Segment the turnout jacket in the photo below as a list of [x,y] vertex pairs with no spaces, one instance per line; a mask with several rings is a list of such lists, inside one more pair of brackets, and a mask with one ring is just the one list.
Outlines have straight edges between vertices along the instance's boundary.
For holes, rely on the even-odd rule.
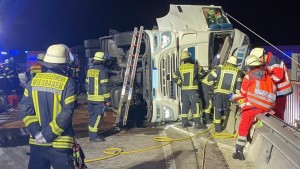
[[189,62],[187,62],[183,64],[179,66],[179,67],[173,75],[172,73],[172,81],[180,85],[182,90],[198,90],[198,76],[201,72],[196,64],[193,64]]
[[[37,73],[33,79],[26,84],[21,106],[21,116],[25,125],[29,130],[30,134],[31,134],[29,142],[30,144],[34,144],[42,146],[52,146],[55,148],[72,148],[73,142],[74,132],[72,126],[72,120],[75,104],[76,97],[75,90],[75,86],[74,81],[70,78],[66,77],[64,72],[60,69],[56,68],[49,68],[48,72]],[[47,143],[45,144],[39,144],[35,143],[34,137],[40,130]]]
[[243,73],[241,70],[230,64],[227,64],[223,66],[218,66],[216,69],[209,73],[207,80],[209,82],[213,81],[214,83],[214,93],[230,94],[231,93],[239,93],[239,92],[241,85]]
[[106,101],[110,102],[110,92],[107,90],[108,76],[106,72],[104,67],[101,65],[93,65],[87,72],[86,82],[87,94],[87,98],[88,102],[93,103],[98,103]]

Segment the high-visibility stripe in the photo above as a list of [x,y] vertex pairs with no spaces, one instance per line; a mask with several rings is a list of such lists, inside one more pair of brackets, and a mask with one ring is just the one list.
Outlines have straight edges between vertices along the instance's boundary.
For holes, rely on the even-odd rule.
[[104,101],[105,99],[106,98],[102,95],[90,95],[88,94],[87,100],[92,101]]
[[71,96],[65,99],[65,104],[69,104],[75,101],[76,100],[76,96],[74,95],[72,96]]
[[105,98],[110,98],[111,96],[111,94],[109,93],[105,94],[104,95]]
[[24,96],[28,97],[28,91],[25,87],[24,94]]
[[102,79],[101,81],[100,79],[100,84],[105,83],[109,82],[108,81],[108,79]]
[[198,90],[198,86],[182,86],[182,90]]
[[38,92],[33,90],[32,92],[32,96],[34,107],[35,112],[38,118],[39,123],[41,126],[41,119],[39,106],[38,93]]
[[182,119],[183,118],[187,118],[188,116],[188,114],[181,114]]
[[57,124],[55,118],[52,122],[50,122],[49,126],[50,124],[51,128],[52,132],[57,135],[60,135],[64,130],[60,128]]
[[34,141],[36,140],[31,137],[29,139],[29,144],[41,146],[49,146],[47,147],[52,146],[54,148],[62,148],[71,149],[73,144],[74,144],[73,137],[69,136],[60,136],[57,138],[52,142],[51,143],[39,144]]
[[62,94],[62,90],[59,90],[52,88],[38,87],[34,86],[33,85],[32,90],[41,91],[53,93],[60,94],[61,95]]
[[93,126],[89,126],[89,131],[93,132],[97,132],[98,130],[98,126],[100,122],[101,118],[101,115],[98,115],[96,121],[95,120],[95,125]]
[[24,123],[26,127],[30,125],[30,124],[34,122],[38,122],[38,119],[36,115],[32,115],[34,116],[26,116],[23,120]]

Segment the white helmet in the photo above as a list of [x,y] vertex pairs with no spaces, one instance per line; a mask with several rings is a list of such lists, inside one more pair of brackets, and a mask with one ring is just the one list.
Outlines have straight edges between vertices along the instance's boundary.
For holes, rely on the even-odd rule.
[[105,57],[104,53],[105,52],[96,52],[92,61],[104,61],[104,55]]
[[264,48],[255,48],[251,50],[250,55],[253,55],[257,57],[257,58],[261,58],[259,57],[263,56],[264,52]]
[[227,63],[228,63],[232,64],[236,66],[237,64],[237,57],[235,56],[231,56],[227,59]]
[[45,54],[43,53],[39,53],[37,57],[38,60],[43,61],[45,56]]
[[258,59],[260,58],[256,58],[258,57],[254,55],[251,55],[247,56],[247,57],[245,61],[245,67],[257,67],[261,65],[263,63]]
[[56,45],[51,45],[47,50],[46,54],[44,58],[44,62],[53,63],[61,64],[69,62],[68,61],[69,53],[67,47],[65,45],[61,44],[54,44]]

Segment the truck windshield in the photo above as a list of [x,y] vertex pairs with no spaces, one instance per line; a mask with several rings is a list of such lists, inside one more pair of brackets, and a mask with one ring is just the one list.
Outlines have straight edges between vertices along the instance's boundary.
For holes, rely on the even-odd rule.
[[219,24],[228,23],[227,18],[223,16],[222,11],[220,8],[215,8],[205,7],[203,8],[202,9],[202,10],[206,19],[208,25],[215,24]]

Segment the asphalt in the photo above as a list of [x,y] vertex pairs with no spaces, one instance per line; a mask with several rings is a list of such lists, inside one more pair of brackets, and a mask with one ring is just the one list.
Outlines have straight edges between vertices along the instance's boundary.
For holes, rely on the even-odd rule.
[[[91,143],[88,139],[88,117],[87,108],[84,99],[82,95],[77,108],[76,107],[73,123],[76,134],[76,139],[83,149],[86,157],[87,165],[89,169],[97,169],[101,168],[106,169],[151,169],[155,168],[164,169],[199,169],[203,168],[210,169],[236,169],[245,168],[250,169],[254,168],[253,163],[249,161],[242,162],[231,158],[235,144],[235,140],[231,139],[211,138],[212,133],[194,129],[193,126],[186,128],[181,127],[180,122],[176,122],[167,124],[157,124],[146,127],[135,127],[124,129],[117,133],[114,128],[115,114],[112,112],[105,112],[104,120],[100,127],[101,135],[105,137],[105,141],[98,143]],[[0,162],[0,169],[16,169],[27,168],[29,157],[28,132],[20,119],[19,111],[15,110],[0,114],[0,154],[2,158]],[[162,138],[167,138],[166,142],[156,141]],[[106,151],[112,153],[112,155],[104,152]]]

